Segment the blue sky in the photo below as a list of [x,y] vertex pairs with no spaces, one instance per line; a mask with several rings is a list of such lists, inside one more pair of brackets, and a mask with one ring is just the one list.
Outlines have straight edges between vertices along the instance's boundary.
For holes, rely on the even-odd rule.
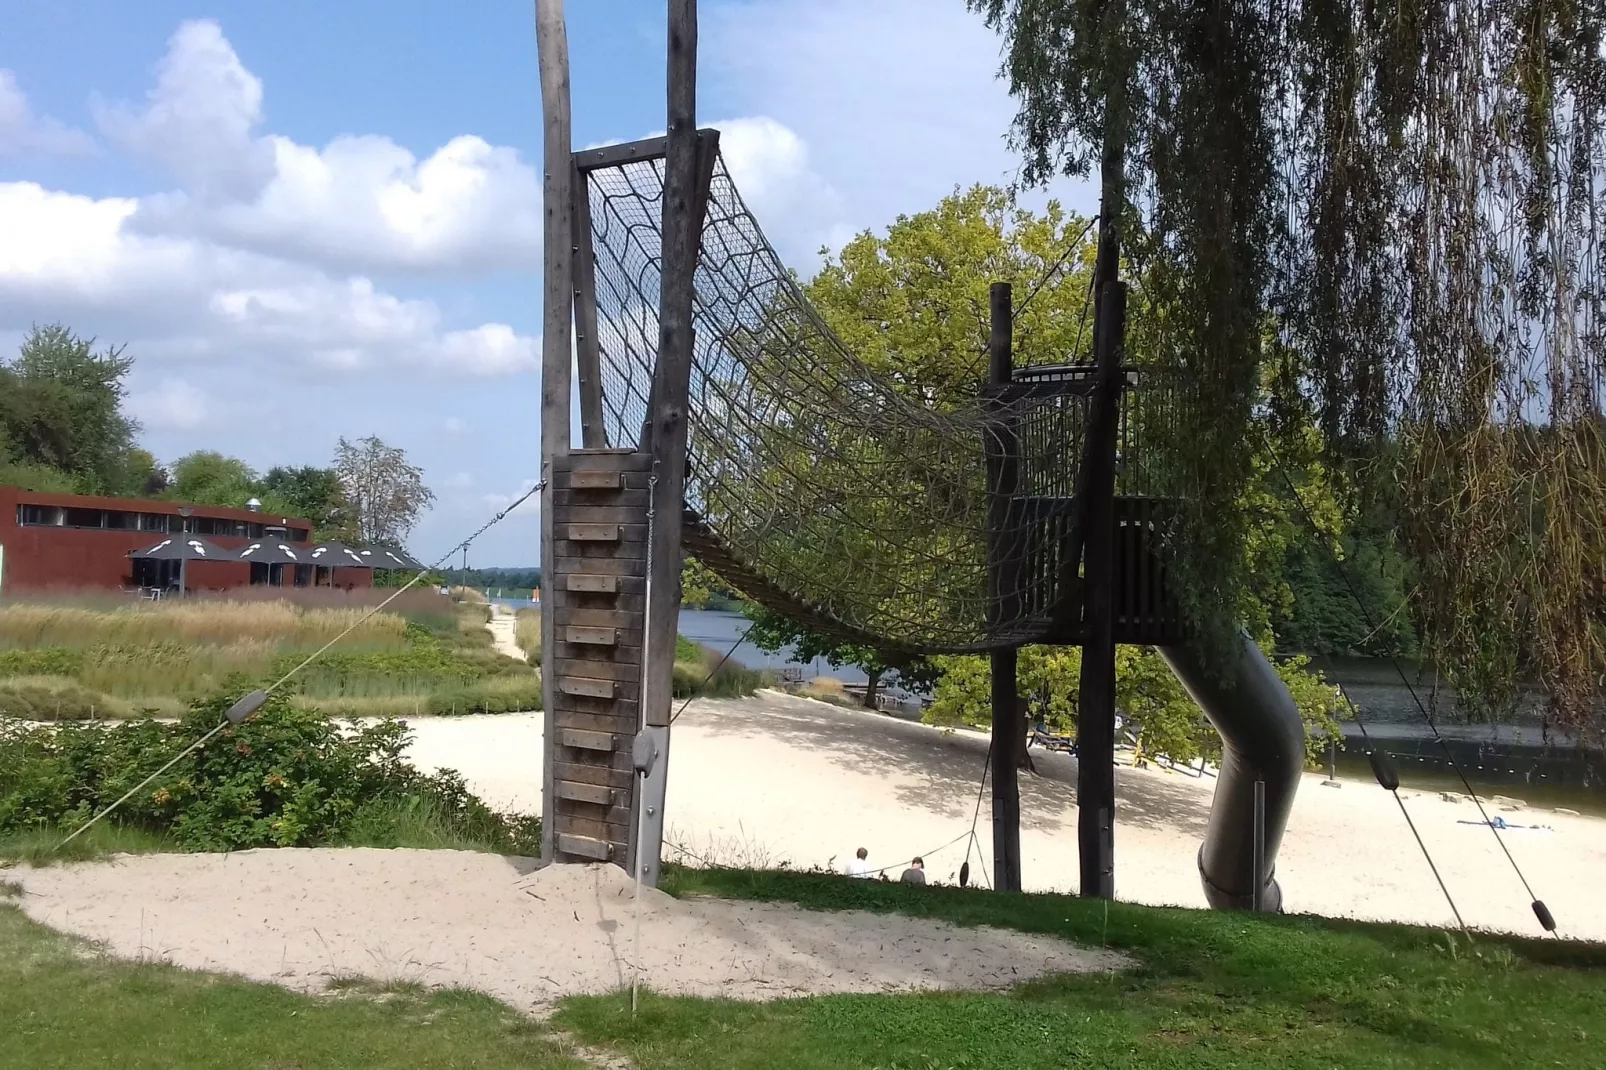
[[[165,461],[197,448],[218,448],[257,465],[327,463],[337,437],[374,434],[406,448],[439,498],[412,538],[414,552],[431,558],[475,528],[535,477],[538,467],[540,113],[531,0],[448,5],[413,0],[190,4],[0,0],[0,351],[11,352],[30,324],[60,320],[136,357],[129,403],[144,425],[143,443]],[[930,205],[959,184],[1011,181],[1018,165],[1004,141],[1013,106],[996,75],[1000,44],[958,0],[702,0],[699,121],[720,127],[732,173],[784,257],[806,275],[817,265],[816,250]],[[639,138],[663,127],[663,2],[569,0],[576,146]],[[470,551],[471,565],[537,563],[538,521],[532,508],[511,516]],[[1054,190],[1069,206],[1090,211],[1093,197],[1080,183]]]

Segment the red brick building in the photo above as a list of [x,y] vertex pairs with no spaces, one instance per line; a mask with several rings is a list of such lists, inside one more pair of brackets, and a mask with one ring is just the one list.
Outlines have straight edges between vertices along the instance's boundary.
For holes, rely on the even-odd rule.
[[[252,510],[159,501],[41,493],[0,485],[0,595],[82,589],[128,590],[174,582],[159,568],[167,562],[132,562],[127,555],[175,534],[196,534],[228,551],[238,551],[258,540],[280,540],[297,552],[311,548],[311,523],[305,519],[271,516]],[[229,560],[189,562],[185,583],[192,590],[225,589],[253,584],[367,586],[373,581],[369,570],[316,568],[312,564],[276,566]]]

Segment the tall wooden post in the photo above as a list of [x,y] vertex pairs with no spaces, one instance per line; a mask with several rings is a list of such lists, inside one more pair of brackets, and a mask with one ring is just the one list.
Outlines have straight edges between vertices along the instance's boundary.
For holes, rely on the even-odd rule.
[[[991,654],[992,743],[991,758],[994,887],[1002,892],[1021,890],[1019,756],[1024,737],[1017,687],[1017,650],[1008,648]],[[990,577],[990,610],[995,626],[1004,625],[1018,615],[1022,547],[1010,536],[1012,503],[1018,491],[1019,449],[1007,399],[994,396],[995,418],[990,424],[986,455],[989,483]],[[1012,381],[1012,291],[1009,283],[993,283],[990,294],[989,384],[997,392]]]
[[1078,707],[1078,785],[1080,886],[1083,897],[1114,898],[1113,830],[1115,815],[1115,792],[1114,493],[1125,318],[1125,288],[1119,277],[1119,221],[1124,208],[1124,100],[1118,90],[1107,97],[1103,153],[1099,245],[1094,276],[1098,302],[1095,329],[1096,384],[1090,406],[1085,455],[1083,565],[1084,637]]
[[670,0],[668,13],[667,130],[662,225],[659,350],[652,389],[649,446],[653,456],[652,525],[649,542],[648,599],[642,690],[642,741],[638,748],[653,754],[641,788],[643,797],[638,832],[642,881],[655,887],[659,876],[669,752],[673,664],[680,598],[681,531],[687,452],[687,412],[692,353],[693,282],[701,233],[700,169],[696,113],[697,0]]
[[[543,329],[541,397],[541,476],[546,484],[540,495],[542,580],[548,592],[554,590],[556,535],[554,528],[553,462],[568,456],[571,442],[571,364],[573,198],[569,60],[562,0],[536,0],[536,26],[544,124]],[[554,798],[553,768],[556,636],[550,598],[542,608],[542,677],[544,722],[542,859],[553,860]]]

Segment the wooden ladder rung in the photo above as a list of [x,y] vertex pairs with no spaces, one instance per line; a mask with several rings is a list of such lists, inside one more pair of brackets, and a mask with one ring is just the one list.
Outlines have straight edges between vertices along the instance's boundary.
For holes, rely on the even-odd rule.
[[601,861],[612,861],[614,852],[613,844],[588,837],[562,833],[556,835],[558,852]]
[[609,575],[587,574],[571,574],[566,577],[566,590],[573,592],[614,594],[618,592],[618,577]]
[[611,752],[618,750],[618,739],[616,735],[609,733],[571,728],[560,728],[557,733],[560,746],[596,751]]
[[561,692],[568,695],[604,699],[614,699],[617,695],[617,681],[582,677],[562,677],[559,681],[559,688]]
[[622,486],[622,473],[616,470],[583,469],[571,472],[570,483],[571,489],[596,490],[619,490]]
[[604,786],[559,780],[555,781],[554,790],[557,798],[596,805],[613,806],[618,804],[619,795],[618,790]]
[[617,646],[619,641],[618,628],[567,626],[565,630],[564,638],[566,642],[573,644],[604,646]]
[[568,527],[568,540],[573,541],[606,542],[620,542],[620,524],[588,523],[570,523]]

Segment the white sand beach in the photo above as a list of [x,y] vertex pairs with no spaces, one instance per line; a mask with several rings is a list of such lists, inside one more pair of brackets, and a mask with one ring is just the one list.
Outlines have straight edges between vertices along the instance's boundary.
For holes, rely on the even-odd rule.
[[[675,725],[670,757],[668,840],[685,858],[737,865],[841,868],[857,847],[867,847],[871,864],[898,872],[912,855],[922,854],[932,880],[953,882],[964,859],[988,743],[982,732],[947,732],[893,718],[766,691],[751,700],[698,700]],[[1370,780],[1345,780],[1342,788],[1323,787],[1320,775],[1304,777],[1276,866],[1288,911],[1451,926],[1454,919],[1393,798]],[[1204,907],[1195,863],[1215,781],[1162,770],[1122,768],[1118,772],[1116,885],[1119,898],[1146,903]],[[1606,941],[1606,820],[1536,809],[1502,810],[1489,808],[1512,824],[1549,826],[1548,830],[1510,829],[1501,835],[1565,936]],[[1404,789],[1402,796],[1468,925],[1542,936],[1523,889],[1490,829],[1479,824],[1475,805]],[[416,737],[409,754],[420,767],[458,769],[476,792],[498,807],[531,811],[540,807],[541,714],[409,720]],[[1038,776],[1022,773],[1024,883],[1028,890],[1074,891],[1077,885],[1075,758],[1033,751]],[[982,795],[978,836],[990,861],[989,796]],[[980,883],[988,868],[973,851],[972,868]]]

